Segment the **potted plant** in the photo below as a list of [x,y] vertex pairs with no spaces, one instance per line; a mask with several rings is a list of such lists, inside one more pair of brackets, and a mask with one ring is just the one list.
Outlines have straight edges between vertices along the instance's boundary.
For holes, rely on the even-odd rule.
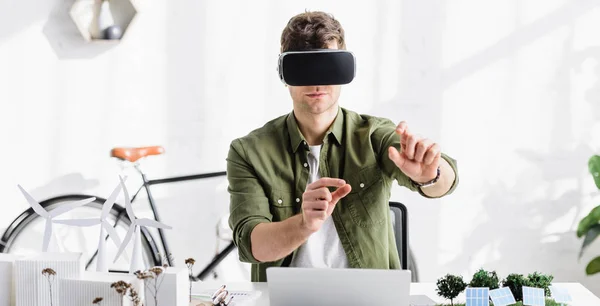
[[[585,217],[579,223],[577,231],[577,237],[584,237],[584,239],[579,256],[580,260],[585,250],[600,234],[600,205],[598,205]],[[589,172],[591,173],[597,188],[600,189],[600,155],[594,155],[589,159],[588,166]],[[600,255],[588,263],[586,270],[587,275],[592,275],[600,272]]]

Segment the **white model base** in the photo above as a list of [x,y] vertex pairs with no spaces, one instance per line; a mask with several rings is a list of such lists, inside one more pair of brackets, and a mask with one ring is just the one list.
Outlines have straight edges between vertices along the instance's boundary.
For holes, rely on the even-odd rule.
[[[84,263],[81,253],[40,253],[35,255],[24,256],[16,259],[14,264],[15,298],[15,306],[47,306],[51,305],[56,306],[61,305],[59,298],[59,278],[80,278],[84,270]],[[56,272],[52,284],[52,296],[50,293],[50,284],[47,277],[42,274],[42,269],[51,268]]]
[[[189,306],[189,273],[187,268],[168,267],[159,277],[159,283],[162,277],[162,284],[159,289],[157,294],[159,306],[167,305],[170,306]],[[154,299],[151,293],[152,289],[147,288],[146,293],[146,306],[156,306]],[[152,282],[152,279],[147,281]]]
[[121,280],[126,282],[132,284],[143,302],[143,291],[144,293],[143,281],[138,279],[133,275],[118,273],[88,272],[84,272],[83,276],[79,279],[75,278],[66,278],[60,279],[60,287],[59,298],[61,303],[60,306],[71,306],[92,305],[93,300],[98,297],[103,299],[100,305],[105,306],[128,306],[133,305],[128,293],[125,297],[118,294],[114,288],[111,288],[111,284]]

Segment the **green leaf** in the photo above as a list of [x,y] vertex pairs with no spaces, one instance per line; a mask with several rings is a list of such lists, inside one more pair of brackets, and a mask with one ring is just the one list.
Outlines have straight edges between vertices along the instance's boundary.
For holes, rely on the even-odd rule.
[[587,265],[586,270],[587,275],[592,275],[596,273],[600,272],[600,256],[594,259]]
[[592,175],[594,179],[596,185],[599,190],[600,188],[600,157],[599,155],[595,155],[590,158],[590,159],[588,163],[589,169],[589,171]]
[[600,224],[596,224],[589,228],[589,229],[586,234],[580,253],[579,256],[580,260],[585,250],[600,234]]
[[589,229],[600,222],[600,206],[597,206],[585,217],[581,220],[578,226],[577,233],[577,237],[581,237],[588,232]]

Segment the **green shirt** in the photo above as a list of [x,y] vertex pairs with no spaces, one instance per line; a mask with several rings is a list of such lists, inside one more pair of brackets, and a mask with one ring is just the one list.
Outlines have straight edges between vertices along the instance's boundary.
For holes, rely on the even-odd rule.
[[[395,179],[398,184],[425,195],[421,190],[413,185],[410,180],[388,157],[387,148],[393,146],[400,150],[400,137],[395,132],[396,124],[387,119],[358,114],[340,107],[336,119],[324,137],[320,157],[319,177],[343,178],[352,187],[352,191],[335,206],[332,217],[351,268],[401,269],[389,212],[389,202],[392,183]],[[281,221],[301,213],[302,199],[309,177],[307,154],[309,147],[298,127],[293,112],[268,122],[262,127],[241,138],[234,140],[231,144],[227,159],[228,190],[230,194],[230,213],[229,224],[233,231],[234,244],[238,247],[240,261],[252,263],[251,281],[266,282],[266,268],[276,266],[288,266],[296,251],[285,258],[274,262],[259,262],[252,256],[250,235],[255,226],[261,223]],[[446,155],[442,155],[457,173],[456,162]],[[452,192],[458,184],[458,174],[455,181],[447,194]]]

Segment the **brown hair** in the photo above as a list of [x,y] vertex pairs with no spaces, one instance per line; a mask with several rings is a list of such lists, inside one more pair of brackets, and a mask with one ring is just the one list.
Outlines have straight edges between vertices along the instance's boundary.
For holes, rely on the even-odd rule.
[[340,23],[330,14],[318,11],[312,12],[307,11],[291,18],[281,34],[281,52],[294,51],[300,51],[310,49],[326,48],[328,43],[333,40],[337,40],[339,49],[346,49],[344,35],[344,31]]

